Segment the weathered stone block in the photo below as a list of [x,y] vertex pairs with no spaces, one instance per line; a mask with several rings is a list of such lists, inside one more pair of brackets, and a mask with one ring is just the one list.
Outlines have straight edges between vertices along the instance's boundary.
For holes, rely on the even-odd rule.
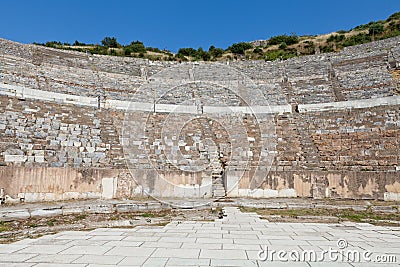
[[25,162],[27,160],[27,156],[21,155],[5,155],[4,157],[4,161],[7,162],[12,162],[16,163],[21,162]]
[[29,219],[31,215],[29,211],[24,209],[20,210],[2,211],[0,211],[0,221],[7,221],[20,220]]
[[56,206],[58,207],[54,207],[42,209],[36,209],[31,211],[30,213],[32,218],[43,217],[50,217],[60,215],[62,215],[62,207],[60,206]]

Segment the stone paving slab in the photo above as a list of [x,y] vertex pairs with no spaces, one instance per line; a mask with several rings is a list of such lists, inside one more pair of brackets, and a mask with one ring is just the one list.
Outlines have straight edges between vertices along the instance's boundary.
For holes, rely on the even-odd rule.
[[79,258],[83,257],[81,256],[83,255],[64,255],[60,256],[59,254],[53,255],[39,254],[39,255],[32,257],[25,261],[25,262],[40,263],[46,262],[53,263],[71,263]]
[[[139,227],[126,229],[108,228],[100,228],[90,231],[68,231],[33,239],[26,239],[10,244],[0,244],[0,266],[51,266],[96,267],[129,266],[288,266],[397,266],[400,262],[400,227],[388,227],[346,222],[333,224],[313,223],[274,223],[263,220],[253,213],[243,213],[233,206],[224,208],[225,217],[214,222],[197,222],[193,221],[173,222],[163,227]],[[331,249],[338,250],[338,239],[342,239],[344,246],[341,252],[349,250],[362,253],[366,250],[371,251],[373,260],[377,256],[390,256],[392,261],[396,260],[396,263],[356,262],[350,259],[351,255],[338,262],[325,258],[321,261],[306,257],[312,253],[319,255],[324,251]],[[282,260],[278,257],[278,251],[297,253],[304,256],[300,261]],[[264,260],[259,256],[266,252],[275,251]]]

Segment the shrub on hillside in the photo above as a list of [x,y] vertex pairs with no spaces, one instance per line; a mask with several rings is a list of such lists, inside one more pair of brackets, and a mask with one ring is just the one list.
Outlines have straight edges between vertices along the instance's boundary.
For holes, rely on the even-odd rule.
[[217,48],[213,45],[209,47],[208,52],[212,58],[218,58],[222,56],[224,52],[225,51],[221,48]]
[[331,45],[327,45],[329,46],[323,46],[320,48],[323,53],[327,53],[334,52],[333,46]]
[[143,42],[138,41],[134,41],[132,42],[131,42],[129,46],[126,47],[127,50],[128,48],[131,52],[136,53],[146,53],[146,49],[143,43]]
[[378,23],[374,23],[370,25],[368,29],[369,33],[369,35],[378,34],[380,34],[384,32],[384,25],[382,23],[376,22]]
[[345,39],[343,43],[343,46],[348,47],[346,46],[351,46],[371,42],[371,36],[368,36],[370,35],[363,33],[359,33],[361,34],[354,35]]
[[279,49],[280,50],[271,50],[266,52],[265,56],[265,60],[269,61],[273,61],[278,59],[282,59],[282,60],[294,57],[297,55],[297,51],[295,50],[291,50],[287,51]]
[[288,45],[290,45],[295,44],[299,42],[299,38],[297,35],[293,34],[291,35],[281,35],[272,37],[268,40],[268,44],[271,45],[276,45],[280,44],[285,43]]
[[206,61],[210,60],[211,57],[209,53],[205,51],[204,51],[200,46],[196,52],[196,54],[195,59],[197,60],[201,60]]
[[229,47],[228,48],[227,50],[230,51],[235,54],[239,54],[244,55],[246,50],[251,49],[253,46],[249,43],[243,42],[239,42],[241,43],[235,43]]
[[170,56],[168,59],[168,60],[173,61],[175,60],[180,61],[187,61],[187,58],[181,53],[177,53],[175,56],[175,57]]
[[194,56],[196,55],[197,51],[195,49],[191,48],[180,48],[178,51],[178,55],[187,56],[195,57]]
[[48,47],[56,48],[62,46],[62,43],[58,41],[49,41],[51,42],[47,42],[44,44],[47,48]]
[[200,60],[207,61],[211,59],[211,56],[209,52],[205,51],[200,47],[196,50],[192,48],[182,48],[178,50],[177,57],[178,59],[182,59],[183,60],[187,58],[185,57],[190,57],[194,60]]
[[94,54],[99,54],[106,55],[108,54],[108,50],[107,47],[102,46],[98,45],[97,45],[91,49],[91,52]]
[[337,42],[335,43],[343,41],[345,39],[345,35],[343,34],[337,35],[339,34],[332,34],[332,36],[331,34],[327,40],[327,42]]
[[263,51],[260,47],[256,47],[253,51],[253,53],[262,54],[263,52]]
[[388,21],[392,21],[398,19],[400,19],[400,12],[396,12],[398,13],[395,13],[390,16],[389,17],[387,20]]
[[73,46],[86,46],[86,44],[84,43],[82,43],[77,40],[75,40],[75,43],[74,41]]
[[283,50],[287,48],[287,44],[284,42],[279,45],[279,49],[283,49]]

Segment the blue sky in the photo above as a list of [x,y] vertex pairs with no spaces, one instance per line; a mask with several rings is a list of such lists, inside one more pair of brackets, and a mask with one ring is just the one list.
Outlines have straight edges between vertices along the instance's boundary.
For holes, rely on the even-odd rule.
[[47,0],[25,1],[19,0],[1,1],[0,30],[0,37],[24,43],[43,42],[55,40],[72,43],[76,40],[87,43],[99,43],[106,36],[115,36],[119,43],[126,44],[134,40],[143,41],[146,45],[174,51],[182,47],[207,48],[211,45],[224,48],[235,42],[265,39],[275,35],[295,33],[299,35],[327,33],[342,29],[350,29],[357,25],[387,18],[391,14],[400,11],[400,0],[337,0],[333,1],[317,0],[278,0],[270,1],[200,0],[196,1],[186,0],[147,0],[137,1],[69,0],[65,1]]

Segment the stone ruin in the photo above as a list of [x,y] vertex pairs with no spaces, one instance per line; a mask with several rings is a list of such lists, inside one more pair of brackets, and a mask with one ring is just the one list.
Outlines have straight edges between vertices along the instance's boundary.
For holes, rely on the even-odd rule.
[[348,48],[339,53],[322,54],[272,62],[252,61],[180,63],[174,62],[156,62],[140,59],[104,56],[19,44],[0,38],[0,198],[18,201],[44,201],[95,198],[130,198],[148,196],[158,198],[207,198],[236,197],[259,198],[282,197],[304,197],[311,198],[400,200],[400,92],[397,81],[392,74],[400,65],[400,37],[385,40]]

